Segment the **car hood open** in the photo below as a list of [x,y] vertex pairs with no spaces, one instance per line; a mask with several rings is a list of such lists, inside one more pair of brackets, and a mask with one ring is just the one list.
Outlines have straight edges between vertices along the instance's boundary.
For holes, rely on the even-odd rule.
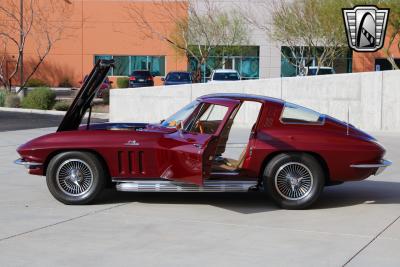
[[90,107],[92,102],[95,97],[97,92],[100,88],[110,69],[114,65],[114,60],[99,60],[96,64],[93,69],[84,82],[78,93],[65,115],[58,128],[57,132],[77,130],[86,112]]

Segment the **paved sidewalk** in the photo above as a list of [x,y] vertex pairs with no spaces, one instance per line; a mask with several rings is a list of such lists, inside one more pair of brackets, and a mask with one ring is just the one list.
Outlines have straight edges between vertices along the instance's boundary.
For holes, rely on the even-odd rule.
[[347,263],[351,266],[400,266],[400,134],[387,134],[378,136],[388,149],[387,158],[393,160],[393,165],[380,176],[372,177],[365,181],[348,183],[333,187],[326,188],[321,199],[313,209],[301,211],[279,210],[268,200],[258,193],[241,194],[129,193],[106,192],[97,204],[84,206],[65,206],[53,199],[47,189],[44,177],[28,176],[25,169],[11,163],[17,156],[15,150],[18,145],[34,137],[53,131],[53,128],[3,132],[0,134],[0,266],[203,266],[341,266]]

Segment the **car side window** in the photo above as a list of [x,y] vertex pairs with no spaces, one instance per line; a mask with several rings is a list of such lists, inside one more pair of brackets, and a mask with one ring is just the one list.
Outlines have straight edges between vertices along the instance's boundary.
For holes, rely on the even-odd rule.
[[282,123],[295,124],[323,124],[324,122],[324,116],[321,114],[313,110],[291,103],[286,102],[284,106],[282,114],[280,119]]
[[216,132],[225,116],[228,111],[228,107],[220,105],[212,104],[204,104],[197,115],[194,120],[190,125],[188,131],[197,133],[206,134],[213,134]]

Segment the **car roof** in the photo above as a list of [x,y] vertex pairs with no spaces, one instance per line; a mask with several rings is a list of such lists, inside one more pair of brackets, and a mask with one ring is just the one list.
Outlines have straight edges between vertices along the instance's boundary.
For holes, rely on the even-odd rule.
[[237,73],[237,70],[231,69],[216,69],[212,72],[217,73],[230,73],[234,72]]
[[[321,67],[318,68],[320,69],[334,69],[331,67],[325,67],[321,66]],[[319,67],[315,66],[311,66],[307,68],[311,69],[316,69]]]
[[198,97],[199,100],[203,99],[216,98],[228,98],[242,100],[254,101],[271,102],[283,104],[286,101],[284,101],[280,99],[266,96],[262,95],[249,94],[239,93],[217,93],[215,94],[211,94],[205,95]]
[[175,73],[186,73],[184,74],[188,73],[186,74],[191,74],[191,72],[185,71],[170,71],[172,72],[168,72],[168,74]]

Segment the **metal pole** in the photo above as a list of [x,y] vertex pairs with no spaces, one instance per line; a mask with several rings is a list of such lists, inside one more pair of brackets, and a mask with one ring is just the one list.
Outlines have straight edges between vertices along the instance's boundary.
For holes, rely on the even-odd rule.
[[206,83],[206,64],[204,63],[202,67],[203,71],[203,83]]
[[20,63],[20,86],[22,87],[24,79],[23,79],[24,73],[23,66],[24,68],[23,54],[23,50],[22,48],[24,35],[23,28],[23,15],[24,17],[23,10],[23,0],[20,0],[20,45],[19,49]]

